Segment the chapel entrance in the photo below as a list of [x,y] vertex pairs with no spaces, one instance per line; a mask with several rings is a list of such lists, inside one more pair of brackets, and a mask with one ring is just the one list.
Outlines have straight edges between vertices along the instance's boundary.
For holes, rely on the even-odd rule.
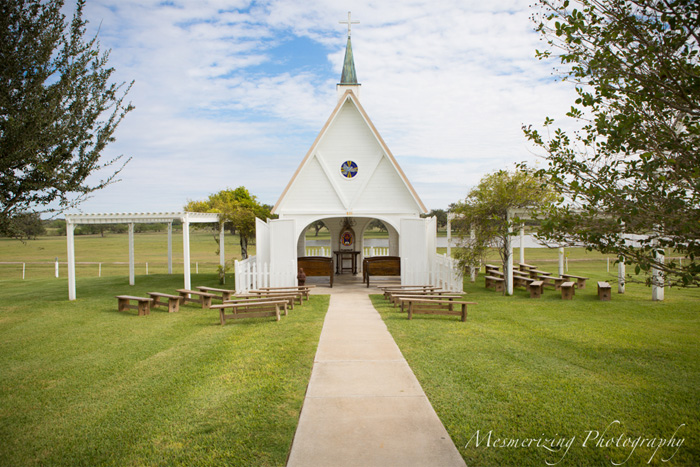
[[[297,252],[297,257],[316,256],[329,257],[333,263],[333,269],[336,275],[360,275],[362,271],[362,263],[365,258],[376,256],[398,256],[399,244],[399,236],[397,230],[388,222],[373,218],[345,216],[345,217],[323,218],[310,223],[302,232],[298,239]],[[323,223],[323,227],[319,227],[319,223]]]

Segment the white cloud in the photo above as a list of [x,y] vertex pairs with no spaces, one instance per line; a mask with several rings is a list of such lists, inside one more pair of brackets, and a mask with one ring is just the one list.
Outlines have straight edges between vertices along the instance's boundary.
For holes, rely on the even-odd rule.
[[[178,1],[96,0],[87,3],[86,14],[93,32],[99,25],[102,48],[112,48],[110,63],[118,81],[136,81],[129,98],[137,108],[123,122],[105,157],[123,153],[134,158],[120,176],[123,181],[97,193],[82,209],[89,212],[179,209],[188,199],[198,199],[224,188],[245,185],[265,203],[274,204],[335,105],[335,85],[340,75],[345,45],[344,24],[348,9],[361,24],[353,26],[353,46],[363,105],[428,207],[440,209],[461,198],[486,173],[532,157],[520,125],[541,122],[545,116],[562,115],[573,101],[572,89],[550,78],[550,64],[539,63],[533,55],[539,39],[532,29],[527,4],[516,0],[496,2],[453,0],[372,1],[272,0],[253,2],[241,0]],[[319,60],[327,60],[326,71],[304,67],[280,69],[279,63],[293,62],[277,55],[275,48],[293,37],[304,37],[319,45]]]

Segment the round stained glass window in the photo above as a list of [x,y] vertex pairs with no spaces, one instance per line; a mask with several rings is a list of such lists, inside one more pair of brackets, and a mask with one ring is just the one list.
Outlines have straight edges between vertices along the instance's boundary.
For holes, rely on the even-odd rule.
[[341,166],[341,173],[345,178],[351,179],[356,176],[358,172],[358,168],[357,164],[353,161],[348,160],[344,162]]

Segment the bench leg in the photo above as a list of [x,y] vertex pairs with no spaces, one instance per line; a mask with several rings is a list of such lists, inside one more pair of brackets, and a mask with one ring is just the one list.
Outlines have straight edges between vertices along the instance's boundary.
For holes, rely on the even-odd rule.
[[[281,317],[280,316],[280,305],[278,304],[275,305],[275,310],[276,320],[279,321],[280,321]],[[286,303],[285,306],[285,312],[286,310]]]
[[210,297],[202,297],[202,309],[209,309],[211,306],[212,302],[212,298]]
[[220,309],[220,320],[222,327],[225,323],[225,309],[221,308],[223,309]]
[[409,302],[408,309],[408,319],[410,320],[412,319],[413,311],[413,303],[411,302]]
[[466,322],[467,316],[467,306],[466,304],[462,304],[461,307],[462,307],[461,320],[462,322]]
[[168,312],[171,313],[179,311],[179,303],[180,303],[179,299],[175,298],[169,298],[168,301]]
[[118,299],[118,311],[127,311],[129,308],[129,300],[125,299]]
[[141,316],[149,315],[150,313],[150,309],[149,305],[150,301],[139,301],[138,306],[138,315]]

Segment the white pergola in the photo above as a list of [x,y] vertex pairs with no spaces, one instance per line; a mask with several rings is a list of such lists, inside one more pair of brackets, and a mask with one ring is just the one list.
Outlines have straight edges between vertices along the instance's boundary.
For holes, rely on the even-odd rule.
[[[174,220],[182,221],[183,235],[184,288],[191,289],[190,254],[189,227],[191,223],[219,223],[219,214],[215,213],[180,212],[167,212],[163,213],[112,213],[90,214],[66,214],[68,278],[69,300],[76,300],[75,261],[74,230],[77,224],[103,224],[126,223],[129,227],[129,284],[134,286],[135,282],[134,266],[135,262],[134,253],[134,224],[139,223],[168,223],[168,273],[172,275],[172,225]],[[224,242],[224,234],[223,223],[220,227],[220,265],[225,265]]]

